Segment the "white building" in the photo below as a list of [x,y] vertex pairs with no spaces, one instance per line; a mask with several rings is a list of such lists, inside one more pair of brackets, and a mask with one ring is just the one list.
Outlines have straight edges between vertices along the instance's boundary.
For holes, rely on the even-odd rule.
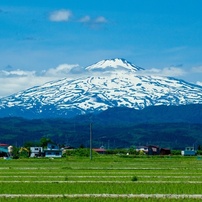
[[43,155],[43,148],[41,147],[30,147],[30,154],[31,152],[30,157],[38,157]]

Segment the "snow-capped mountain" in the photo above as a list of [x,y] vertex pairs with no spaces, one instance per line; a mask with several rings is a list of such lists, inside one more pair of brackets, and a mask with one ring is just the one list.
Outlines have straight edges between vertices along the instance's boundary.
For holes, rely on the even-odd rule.
[[92,65],[87,67],[86,70],[93,71],[118,71],[116,70],[123,71],[130,71],[135,72],[139,70],[143,70],[143,68],[137,66],[131,63],[124,59],[121,59],[117,58],[115,59],[107,60],[103,60]]
[[34,87],[7,97],[0,99],[0,116],[20,116],[29,118],[52,117],[66,116],[69,117],[80,114],[84,114],[90,112],[96,112],[105,110],[112,107],[126,107],[138,109],[142,109],[148,106],[169,105],[202,104],[202,87],[188,83],[182,80],[168,77],[152,76],[144,75],[144,69],[128,62],[124,59],[104,60],[85,68],[86,75],[77,79],[70,80],[66,78],[61,80],[49,82],[41,86]]

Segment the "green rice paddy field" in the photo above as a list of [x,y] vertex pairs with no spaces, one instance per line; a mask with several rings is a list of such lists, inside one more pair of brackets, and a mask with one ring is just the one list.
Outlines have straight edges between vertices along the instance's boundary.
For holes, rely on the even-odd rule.
[[34,159],[16,159],[8,160],[0,159],[0,201],[29,201],[81,201],[139,201],[143,202],[158,201],[202,201],[202,160],[198,157],[184,157],[180,156],[164,157],[143,157],[139,158],[131,157],[101,155],[95,157],[91,160],[86,157],[71,157],[56,159],[46,159],[42,158]]

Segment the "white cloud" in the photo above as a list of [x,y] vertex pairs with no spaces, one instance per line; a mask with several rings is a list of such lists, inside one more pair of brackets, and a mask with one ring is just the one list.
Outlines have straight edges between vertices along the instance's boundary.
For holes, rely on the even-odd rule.
[[94,21],[95,23],[99,23],[99,24],[103,23],[107,23],[107,19],[105,18],[106,17],[101,16],[97,17]]
[[182,76],[186,74],[186,73],[183,69],[175,67],[166,67],[168,68],[163,68],[162,70],[162,74],[166,76]]
[[100,16],[94,19],[87,15],[83,17],[78,20],[78,22],[83,23],[88,25],[92,28],[95,28],[99,26],[108,22],[106,18],[102,16]]
[[91,20],[90,16],[85,16],[83,17],[78,21],[82,23],[87,23],[91,21]]
[[1,70],[0,73],[0,84],[1,82],[0,97],[2,97],[7,96],[17,92],[34,86],[44,84],[42,83],[47,82],[47,80],[46,78],[42,78],[37,76],[35,71],[26,71],[18,69],[16,70]]
[[202,66],[197,66],[199,67],[193,67],[192,70],[193,72],[198,73],[202,73]]
[[18,76],[14,77],[10,77],[0,78],[1,87],[0,92],[0,97],[2,97],[10,95],[19,91],[24,90],[26,89],[34,86],[44,84],[42,83],[47,82],[41,78],[40,78],[36,76],[23,76],[21,77]]
[[202,82],[198,81],[197,80],[196,84],[202,86]]
[[59,22],[64,21],[68,21],[72,15],[72,12],[69,10],[61,9],[63,10],[58,10],[51,13],[49,17],[50,21]]
[[80,66],[76,64],[71,65],[67,64],[62,64],[58,66],[59,67],[49,69],[43,73],[45,73],[45,76],[49,76],[62,77],[67,76],[68,73],[74,68]]
[[[69,21],[72,15],[72,12],[70,10],[60,9],[62,10],[57,10],[52,12],[51,14],[50,12],[49,19],[51,21],[56,22]],[[109,21],[103,16],[99,16],[95,18],[90,17],[92,16],[86,15],[82,17],[81,18],[76,20],[76,22],[83,23],[88,25],[92,27],[107,23]]]
[[140,74],[149,75],[167,76],[182,76],[186,74],[186,73],[183,69],[176,67],[166,67],[162,69],[153,68],[146,70],[140,72]]
[[18,69],[16,70],[11,69],[10,71],[8,70],[1,70],[0,73],[0,81],[1,85],[0,92],[0,98],[3,97],[7,96],[20,91],[23,90],[27,89],[31,87],[41,85],[47,82],[61,79],[66,77],[67,78],[73,78],[78,77],[83,74],[84,70],[83,68],[76,64],[61,64],[55,68],[51,68],[47,70],[43,70],[39,72],[31,71],[26,71]]
[[26,71],[18,69],[16,70],[8,71],[4,70],[0,71],[0,77],[5,77],[3,76],[10,77],[20,77],[31,76],[35,75],[35,71]]

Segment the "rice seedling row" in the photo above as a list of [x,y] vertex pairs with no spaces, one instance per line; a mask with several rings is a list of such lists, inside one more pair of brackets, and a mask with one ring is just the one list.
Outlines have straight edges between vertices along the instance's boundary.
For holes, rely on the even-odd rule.
[[0,160],[0,193],[1,201],[8,201],[12,197],[20,200],[24,198],[31,200],[29,196],[41,198],[45,199],[50,198],[59,201],[69,197],[73,200],[84,201],[97,201],[104,198],[105,201],[113,201],[113,198],[125,200],[131,198],[155,200],[163,200],[167,199],[175,201],[179,201],[183,199],[189,201],[201,199],[202,181],[202,162],[195,157],[189,158],[131,158],[122,158],[113,156],[110,160],[109,157],[95,159],[91,161],[88,159],[52,159],[54,160],[44,159],[12,160],[10,161]]

